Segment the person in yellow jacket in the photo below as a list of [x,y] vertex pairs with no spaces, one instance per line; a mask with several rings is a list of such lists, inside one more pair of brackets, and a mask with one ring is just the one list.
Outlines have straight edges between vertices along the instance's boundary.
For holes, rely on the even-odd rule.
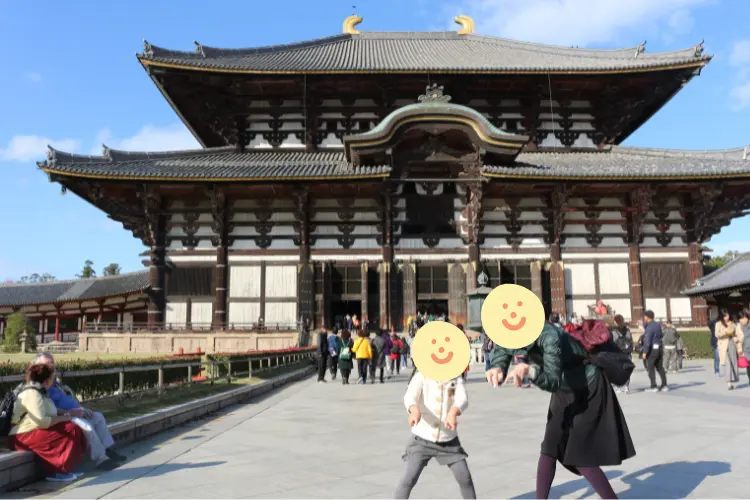
[[365,384],[366,382],[370,361],[372,357],[372,348],[367,333],[363,330],[358,331],[358,337],[354,344],[352,351],[356,354],[357,364],[359,376],[357,384]]

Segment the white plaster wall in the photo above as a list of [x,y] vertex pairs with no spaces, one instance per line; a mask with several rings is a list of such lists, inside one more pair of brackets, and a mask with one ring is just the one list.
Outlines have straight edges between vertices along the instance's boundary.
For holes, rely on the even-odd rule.
[[570,317],[574,312],[578,317],[582,316],[587,317],[589,314],[588,306],[594,302],[592,301],[576,299],[567,299],[567,312]]
[[266,266],[265,293],[266,298],[292,297],[296,297],[297,293],[297,266]]
[[564,266],[566,294],[574,297],[577,295],[595,295],[596,293],[594,270],[594,263],[582,263],[570,264],[566,263]]
[[645,298],[645,310],[652,310],[654,313],[656,321],[663,321],[667,319],[667,303],[665,298]]
[[168,300],[166,306],[166,315],[165,322],[173,327],[185,327],[187,318],[187,305],[186,301],[172,301]]
[[671,316],[673,320],[680,319],[688,319],[692,317],[692,310],[691,306],[690,299],[686,297],[679,297],[675,298],[671,298],[670,301]]
[[122,323],[123,327],[128,327],[133,325],[133,313],[132,313],[127,312],[123,313],[123,321]]
[[267,301],[265,305],[265,323],[270,329],[275,323],[286,324],[294,324],[297,320],[297,304],[294,302],[273,302]]
[[213,307],[212,301],[208,300],[204,301],[194,301],[191,302],[191,323],[195,325],[210,325],[212,321]]
[[629,286],[628,263],[599,263],[599,280],[600,292],[602,295],[611,294],[625,294],[629,293]]
[[243,325],[249,325],[257,322],[260,315],[260,303],[249,303],[229,302],[228,319],[230,326],[233,324],[238,326]]
[[261,270],[260,266],[230,266],[229,281],[229,298],[237,297],[252,298],[260,297]]
[[603,302],[610,307],[614,314],[618,314],[623,316],[624,320],[629,321],[631,320],[631,302],[629,298],[619,299],[608,299],[604,298]]

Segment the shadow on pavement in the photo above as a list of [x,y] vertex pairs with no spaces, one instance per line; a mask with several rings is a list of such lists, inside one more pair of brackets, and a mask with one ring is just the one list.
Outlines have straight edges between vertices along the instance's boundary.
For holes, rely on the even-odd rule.
[[[553,486],[550,491],[549,498],[558,498],[569,497],[571,494],[586,488],[586,491],[577,498],[583,498],[594,495],[596,495],[586,479],[582,478],[565,483],[561,485]],[[619,470],[605,471],[607,478],[611,481],[623,475],[623,471]],[[532,491],[512,498],[514,499],[536,499],[536,492]]]
[[168,474],[175,471],[180,471],[188,469],[194,469],[212,467],[225,464],[225,461],[212,461],[214,462],[192,463],[169,463],[157,466],[152,466],[130,467],[125,466],[103,474],[85,483],[83,486],[87,487],[132,480],[145,476],[153,477]]
[[726,462],[706,461],[691,462],[682,461],[652,466],[622,477],[621,481],[629,485],[629,489],[617,494],[621,498],[645,498],[678,499],[688,497],[707,477],[721,475],[731,472],[731,464]]

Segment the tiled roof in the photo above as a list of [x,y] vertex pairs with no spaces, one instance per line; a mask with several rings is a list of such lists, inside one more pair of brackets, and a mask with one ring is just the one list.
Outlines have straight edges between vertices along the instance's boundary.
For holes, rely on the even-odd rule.
[[[51,150],[48,161],[40,164],[41,169],[52,174],[90,178],[191,181],[286,180],[343,179],[387,177],[391,169],[388,165],[354,167],[347,162],[341,150],[326,152],[276,151],[253,151],[237,152],[232,146],[190,151],[154,153],[134,153],[106,150],[104,156],[90,156],[74,155]],[[750,177],[750,160],[743,159],[744,149],[736,149],[717,151],[690,151],[624,147],[617,146],[605,151],[583,152],[523,152],[517,158],[515,164],[498,166],[485,165],[484,173],[491,177],[599,180],[614,179],[696,179],[716,177]]]
[[82,300],[90,300],[143,291],[149,287],[149,277],[148,270],[107,277],[87,279],[70,280],[28,284],[23,283],[5,284],[0,284],[0,306],[15,306],[58,303]]
[[606,151],[594,152],[524,152],[517,157],[515,166],[485,166],[484,171],[491,176],[511,177],[604,179],[651,178],[676,178],[743,177],[750,176],[750,159],[744,159],[744,148],[712,151],[689,151],[615,146]]
[[743,253],[734,260],[713,272],[696,281],[691,288],[682,292],[685,296],[697,296],[719,294],[728,294],[734,291],[738,291],[750,289],[750,253]]
[[133,153],[113,150],[105,148],[104,156],[87,156],[64,153],[50,149],[48,161],[39,165],[42,170],[63,175],[147,180],[172,179],[185,181],[218,179],[235,180],[278,180],[352,178],[387,176],[391,168],[385,165],[354,168],[347,163],[342,152],[247,151],[239,152],[233,147],[224,147],[199,150],[150,153]]
[[687,49],[670,52],[652,53],[644,52],[644,45],[619,50],[594,50],[553,46],[521,42],[488,36],[453,32],[363,32],[359,34],[343,34],[309,41],[264,47],[241,49],[220,49],[197,44],[194,52],[163,49],[145,42],[144,53],[138,56],[144,64],[162,64],[196,68],[246,72],[419,72],[482,72],[513,73],[558,71],[571,72],[603,72],[705,64],[712,57],[703,54],[702,43]]

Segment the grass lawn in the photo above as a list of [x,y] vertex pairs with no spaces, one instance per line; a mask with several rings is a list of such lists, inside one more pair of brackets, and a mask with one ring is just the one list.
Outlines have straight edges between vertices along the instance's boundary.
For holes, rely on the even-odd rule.
[[[107,360],[114,359],[137,358],[162,357],[166,355],[151,355],[143,353],[106,354],[96,353],[65,353],[61,354],[54,354],[55,360],[75,360],[79,359],[86,360],[104,359]],[[31,361],[36,355],[36,353],[0,353],[0,362],[4,363],[9,362],[18,362]]]
[[122,401],[110,399],[99,402],[84,403],[85,407],[102,413],[106,417],[108,424],[174,406],[248,385],[254,384],[269,378],[310,366],[306,361],[297,364],[258,373],[252,378],[234,378],[230,384],[225,380],[214,381],[213,386],[210,382],[205,382],[188,386],[179,386],[167,389],[166,393],[159,396],[156,392],[135,395]]

